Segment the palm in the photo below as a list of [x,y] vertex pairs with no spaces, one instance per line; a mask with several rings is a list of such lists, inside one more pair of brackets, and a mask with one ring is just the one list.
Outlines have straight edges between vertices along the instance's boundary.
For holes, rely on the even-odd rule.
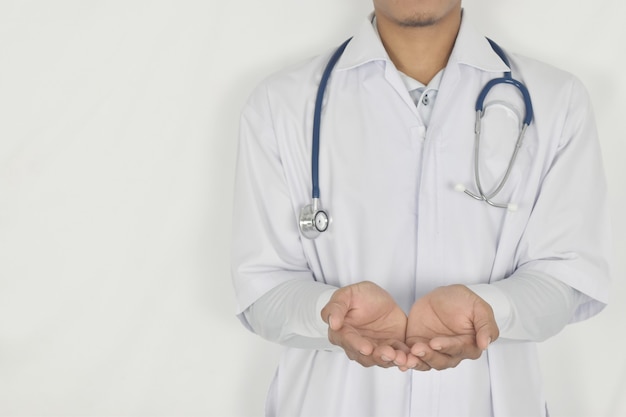
[[393,362],[403,367],[406,362],[409,349],[405,342],[407,319],[406,315],[385,290],[371,282],[361,282],[338,290],[334,293],[329,302],[321,312],[323,319],[329,323],[329,340],[334,344],[342,347],[350,358],[366,366],[378,365],[388,367]]
[[406,315],[389,295],[381,289],[378,291],[373,291],[368,287],[357,286],[353,289],[352,302],[349,310],[345,317],[344,326],[348,326],[357,331],[363,336],[373,341],[392,340],[404,341],[407,319]]
[[475,337],[475,331],[473,321],[473,301],[468,298],[469,294],[460,289],[449,290],[453,287],[441,287],[421,298],[415,302],[409,315],[406,337],[409,346],[417,341],[430,340],[437,337]]
[[408,317],[385,290],[370,282],[361,282],[336,291],[321,312],[323,318],[329,325],[329,340],[334,344],[342,347],[350,359],[355,360],[365,366],[376,365],[386,367],[396,365],[402,369],[414,368],[420,370],[443,369],[455,366],[464,359],[477,359],[491,341],[498,337],[498,330],[490,306],[465,286],[459,285],[438,288],[415,302]]
[[491,308],[487,303],[466,287],[461,285],[454,285],[446,287],[440,287],[415,302],[410,312],[407,325],[406,342],[411,348],[411,353],[421,358],[423,362],[436,369],[443,369],[456,366],[464,359],[477,359],[490,342],[498,337],[498,331]]

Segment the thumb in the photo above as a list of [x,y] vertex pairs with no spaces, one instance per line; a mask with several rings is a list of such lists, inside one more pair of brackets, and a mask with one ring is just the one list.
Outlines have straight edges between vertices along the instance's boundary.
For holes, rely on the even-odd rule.
[[350,308],[350,302],[351,298],[349,289],[341,288],[334,292],[329,301],[320,312],[323,321],[327,323],[331,329],[335,331],[341,329],[344,323],[347,314]]
[[476,335],[476,342],[478,347],[482,350],[486,350],[492,342],[494,342],[499,336],[499,330],[495,320],[492,308],[484,301],[483,301],[476,306],[474,314],[474,328]]

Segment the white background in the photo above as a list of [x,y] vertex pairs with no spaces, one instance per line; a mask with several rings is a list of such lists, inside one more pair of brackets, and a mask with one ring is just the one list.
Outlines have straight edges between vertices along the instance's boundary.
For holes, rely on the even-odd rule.
[[[372,8],[369,0],[113,1],[0,1],[0,414],[4,416],[261,416],[265,395],[280,349],[247,332],[234,317],[234,298],[230,283],[229,258],[232,189],[239,111],[252,88],[271,72],[323,52],[350,36]],[[615,263],[612,303],[600,316],[570,327],[540,347],[552,416],[626,416],[626,361],[624,356],[626,304],[625,264],[626,148],[626,90],[625,79],[626,3],[620,0],[467,0],[464,7],[475,26],[507,48],[572,71],[586,83],[594,102],[609,182],[615,233]]]

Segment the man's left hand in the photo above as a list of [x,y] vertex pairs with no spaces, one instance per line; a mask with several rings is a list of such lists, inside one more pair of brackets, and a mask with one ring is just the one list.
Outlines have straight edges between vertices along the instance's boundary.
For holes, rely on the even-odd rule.
[[407,345],[411,347],[411,353],[422,360],[415,369],[420,370],[436,369],[441,370],[457,366],[463,359],[478,359],[489,344],[498,338],[499,331],[490,305],[464,285],[452,285],[437,288],[415,302],[410,311],[407,324],[406,341]]

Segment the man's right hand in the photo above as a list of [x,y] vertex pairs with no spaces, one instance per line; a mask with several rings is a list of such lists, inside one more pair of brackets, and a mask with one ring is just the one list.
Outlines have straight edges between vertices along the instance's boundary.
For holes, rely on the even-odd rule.
[[403,310],[398,306],[389,293],[374,283],[365,281],[338,289],[321,312],[322,319],[330,326],[328,335],[330,342],[343,348],[349,358],[356,361],[365,367],[374,366],[389,367],[397,365],[402,371],[414,367],[421,361],[411,353],[404,341],[407,324],[407,317]]

